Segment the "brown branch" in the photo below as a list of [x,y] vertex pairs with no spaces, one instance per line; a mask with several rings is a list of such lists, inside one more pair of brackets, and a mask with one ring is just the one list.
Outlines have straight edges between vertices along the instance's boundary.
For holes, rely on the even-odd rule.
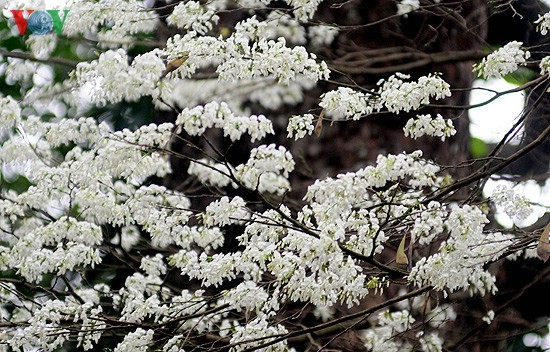
[[[278,337],[263,344],[245,349],[243,352],[249,352],[265,348],[277,343],[293,337],[304,335],[330,327],[371,314],[381,309],[385,308],[403,300],[415,297],[432,289],[432,286],[425,286],[423,287],[400,296],[395,297],[375,306],[340,318],[305,329],[300,330],[281,335],[274,335]],[[245,344],[260,340],[261,339],[269,339],[274,337],[272,336],[267,336],[259,339],[239,342],[237,345]]]
[[[525,285],[512,297],[498,308],[494,310],[495,316],[501,313],[509,306],[523,295],[526,291],[548,275],[550,272],[550,265],[547,264],[545,269],[535,277],[531,281]],[[465,334],[447,350],[451,351],[456,350],[465,343],[486,323],[482,321],[470,330]]]
[[499,164],[485,170],[466,177],[458,181],[452,185],[433,195],[425,199],[422,203],[426,204],[432,201],[440,198],[469,184],[479,180],[487,176],[492,175],[526,154],[544,141],[550,134],[550,124],[537,138],[523,148],[519,150],[504,161]]
[[[328,64],[329,68],[350,74],[368,74],[377,75],[400,71],[406,71],[430,65],[467,61],[473,61],[481,59],[487,55],[484,51],[449,51],[434,53],[427,53],[418,51],[412,52],[404,52],[350,61],[342,61],[336,60]],[[413,61],[381,67],[371,67],[377,63],[386,63],[392,60],[415,60]]]
[[47,63],[52,63],[67,66],[72,68],[76,67],[79,62],[67,59],[54,57],[43,59],[35,57],[34,55],[29,53],[23,52],[8,51],[4,49],[0,48],[0,55],[6,57],[24,59],[38,62]]

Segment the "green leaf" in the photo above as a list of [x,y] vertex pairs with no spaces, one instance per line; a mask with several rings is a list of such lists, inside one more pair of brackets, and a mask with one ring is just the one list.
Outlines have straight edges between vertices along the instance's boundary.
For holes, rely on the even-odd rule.
[[475,137],[471,137],[470,142],[470,149],[472,157],[477,158],[479,158],[487,156],[489,152],[489,149],[487,145],[484,141],[480,139]]
[[528,68],[524,67],[520,67],[514,72],[507,75],[503,77],[504,80],[509,83],[515,85],[520,86],[536,78],[536,72]]
[[19,175],[15,180],[11,181],[12,180],[8,181],[2,176],[4,175],[0,175],[1,177],[0,189],[1,188],[12,190],[19,194],[20,194],[26,191],[32,184],[33,183],[26,178],[26,177]]

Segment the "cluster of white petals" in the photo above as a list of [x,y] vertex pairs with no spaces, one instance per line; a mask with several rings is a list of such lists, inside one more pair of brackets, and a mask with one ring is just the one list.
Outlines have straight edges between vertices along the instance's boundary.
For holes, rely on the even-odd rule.
[[324,62],[317,63],[315,55],[308,53],[304,47],[296,46],[292,48],[287,48],[285,38],[281,37],[276,40],[271,40],[261,39],[250,46],[244,46],[242,38],[235,38],[234,42],[228,41],[226,48],[228,49],[228,59],[218,66],[217,70],[220,75],[221,80],[232,80],[249,79],[264,76],[273,76],[280,83],[287,83],[295,79],[300,74],[311,80],[315,81],[328,78],[329,74],[328,68]]
[[137,328],[135,332],[130,333],[125,336],[124,340],[115,347],[114,352],[124,352],[128,351],[145,352],[149,349],[149,343],[151,343],[153,339],[154,330],[145,330],[141,328]]
[[[244,326],[238,326],[235,333],[231,339],[231,343],[236,345],[236,347],[232,348],[231,352],[243,351],[251,347],[262,345],[271,340],[268,336],[283,334],[288,332],[284,326],[279,324],[275,325],[268,321],[265,316],[261,316],[249,322]],[[288,351],[286,340],[269,345],[271,346],[260,349],[266,352],[271,352]],[[245,342],[248,341],[253,341],[258,338],[262,338],[258,341],[254,342]]]
[[487,292],[494,293],[497,289],[495,285],[496,278],[490,273],[482,268],[482,264],[496,260],[512,243],[512,238],[508,235],[497,233],[484,233],[483,229],[488,220],[478,207],[466,205],[460,207],[455,205],[450,209],[448,217],[444,220],[444,225],[449,232],[449,238],[440,245],[439,252],[428,257],[421,258],[415,265],[409,275],[409,280],[415,283],[432,285],[439,290],[447,289],[451,292],[461,289],[466,289],[471,293],[485,294]]
[[224,135],[229,137],[233,141],[240,139],[244,133],[250,134],[252,141],[264,138],[268,134],[274,134],[272,123],[264,115],[240,116],[235,116],[229,107],[226,103],[211,102],[203,106],[197,106],[191,109],[187,108],[182,111],[178,116],[176,122],[176,126],[181,127],[192,136],[201,135],[209,128],[215,127],[223,129]]
[[26,40],[26,44],[27,44],[30,50],[36,58],[45,60],[49,58],[51,54],[55,49],[57,45],[58,37],[55,33],[52,33],[44,35],[32,35]]
[[456,131],[450,119],[444,120],[442,116],[439,114],[434,118],[429,114],[424,114],[422,115],[418,115],[414,118],[409,119],[403,129],[405,136],[409,136],[414,139],[416,139],[425,135],[439,137],[440,137],[443,142],[446,138],[455,135]]
[[379,91],[381,103],[391,112],[397,113],[401,111],[407,112],[418,109],[422,105],[429,104],[429,99],[434,98],[438,100],[447,97],[451,95],[449,84],[444,81],[438,74],[431,74],[421,77],[415,82],[405,82],[404,79],[409,79],[411,76],[397,73],[391,76],[386,80],[381,80],[377,83],[380,86]]
[[375,110],[379,112],[380,108],[379,102],[368,93],[362,93],[347,87],[340,87],[336,90],[330,91],[322,95],[319,105],[325,109],[327,116],[328,116],[335,120],[339,120],[346,119],[350,117],[354,120],[357,120],[364,116],[372,114]]
[[303,45],[307,43],[306,34],[306,29],[294,18],[288,14],[281,11],[272,11],[268,16],[266,20],[262,22],[262,36],[271,39],[276,39],[283,36],[288,42],[299,45]]
[[227,196],[220,199],[209,204],[206,209],[203,219],[203,223],[207,226],[219,225],[223,226],[231,224],[243,224],[250,216],[250,212],[247,210],[245,201],[240,197],[236,196],[230,200]]
[[98,59],[91,62],[79,63],[74,73],[76,82],[80,85],[90,90],[92,100],[97,104],[116,103],[123,100],[134,101],[143,96],[158,96],[157,82],[165,68],[165,64],[155,52],[149,52],[145,54],[137,56],[130,65],[128,56],[125,50],[119,49],[115,51],[112,50],[102,53]]
[[513,189],[502,185],[498,185],[495,189],[492,194],[490,199],[494,201],[494,202],[498,208],[502,208],[507,215],[512,218],[516,220],[523,220],[527,218],[533,211],[531,203],[525,196],[515,193]]
[[341,87],[323,94],[319,105],[325,109],[327,115],[335,120],[351,119],[356,120],[373,113],[378,112],[385,108],[389,111],[395,113],[402,111],[408,112],[430,103],[430,98],[438,99],[442,99],[451,95],[449,84],[444,81],[439,75],[431,74],[419,78],[418,81],[403,81],[411,76],[399,73],[397,73],[386,79],[381,79],[377,84],[379,87],[377,92],[373,93],[365,92],[365,93],[346,87]]
[[306,114],[302,115],[295,115],[290,117],[287,129],[288,134],[287,137],[290,138],[294,137],[295,140],[297,140],[313,133],[314,129],[313,120],[314,122],[314,116],[311,114]]
[[548,74],[550,74],[550,56],[547,56],[542,59],[541,60],[539,64],[540,70],[541,75]]
[[363,338],[366,342],[365,346],[369,351],[376,352],[380,352],[384,351],[395,352],[412,348],[409,343],[400,340],[392,339],[393,336],[402,333],[410,328],[415,320],[407,310],[393,312],[385,311],[379,314],[376,326],[365,331]]
[[533,23],[537,24],[537,29],[542,35],[546,35],[547,34],[549,29],[550,29],[550,12],[548,12],[543,15],[539,15],[539,18]]
[[420,8],[420,1],[418,0],[401,0],[397,2],[397,14],[400,15],[405,15],[416,10]]
[[196,1],[186,1],[178,4],[173,10],[166,20],[168,24],[173,25],[179,28],[190,29],[200,34],[204,34],[212,29],[213,24],[217,23],[219,16],[216,15],[213,9],[206,8]]
[[302,77],[314,82],[328,78],[330,72],[325,62],[317,62],[314,54],[308,53],[304,47],[296,46],[291,48],[287,47],[285,37],[280,37],[276,40],[272,40],[259,36],[262,32],[266,32],[267,28],[264,22],[259,22],[254,17],[238,24],[235,28],[235,32],[227,39],[204,36],[196,36],[196,32],[190,32],[182,36],[176,35],[169,39],[163,53],[171,60],[186,56],[186,61],[180,66],[176,72],[183,77],[190,77],[200,67],[215,65],[219,76],[219,80],[230,81],[248,80],[263,77],[270,77],[281,83],[287,84]]
[[293,13],[296,18],[301,21],[306,21],[311,19],[315,13],[322,0],[285,0],[289,6],[293,9]]
[[91,34],[97,36],[98,39],[112,45],[120,45],[122,39],[130,40],[132,35],[144,32],[153,32],[158,23],[158,16],[155,11],[149,10],[143,7],[140,1],[134,0],[103,0],[100,7],[96,3],[83,0],[74,0],[69,2],[67,18],[63,26],[63,33],[69,36],[73,36],[81,34]]
[[196,176],[202,184],[223,187],[231,184],[235,189],[237,186],[231,179],[232,170],[225,164],[215,162],[209,159],[204,158],[199,160],[190,162],[189,168],[187,170],[190,175]]
[[413,347],[410,342],[405,339],[395,338],[411,328],[415,322],[415,320],[408,310],[404,310],[392,312],[386,310],[378,315],[376,325],[364,331],[362,336],[368,351],[373,352],[380,352],[384,351],[395,352],[420,348],[419,350],[425,352],[439,352],[443,351],[443,339],[434,332],[425,333],[422,329],[415,334],[420,346]]
[[336,27],[325,25],[316,25],[309,27],[308,36],[313,46],[327,46],[331,44],[337,36],[338,32],[338,27]]
[[530,56],[530,52],[522,48],[522,42],[512,41],[486,57],[480,63],[473,66],[474,71],[484,78],[499,78],[504,76],[517,70],[518,67],[526,65]]
[[9,96],[4,98],[0,98],[0,131],[3,129],[11,129],[17,126],[21,119],[21,109],[18,103],[11,97]]
[[252,149],[249,159],[246,164],[241,164],[236,167],[235,175],[238,181],[243,184],[246,188],[257,190],[262,193],[266,192],[280,194],[290,190],[290,184],[288,180],[289,174],[294,168],[295,164],[291,154],[282,146],[277,147],[273,144],[268,145],[262,145],[257,148]]
[[92,300],[87,300],[84,304],[68,297],[65,301],[57,300],[51,300],[47,301],[38,309],[34,310],[33,315],[28,320],[29,325],[16,331],[9,343],[11,347],[17,350],[29,350],[39,347],[44,350],[50,351],[62,346],[65,342],[70,340],[70,331],[62,327],[64,320],[69,319],[81,322],[81,330],[78,334],[78,346],[86,350],[92,349],[95,343],[97,343],[106,327],[106,325],[101,319],[102,307],[97,305],[100,299]]

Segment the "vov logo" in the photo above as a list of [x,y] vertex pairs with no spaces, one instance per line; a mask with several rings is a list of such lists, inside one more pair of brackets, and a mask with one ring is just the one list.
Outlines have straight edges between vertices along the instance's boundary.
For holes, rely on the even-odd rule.
[[[25,10],[9,10],[13,15],[14,19],[19,31],[20,35],[25,35],[27,28],[35,35],[44,35],[50,33],[54,30],[58,35],[61,34],[63,26],[65,22],[69,10],[47,10],[43,11]],[[60,15],[60,14],[62,14],[62,19]]]

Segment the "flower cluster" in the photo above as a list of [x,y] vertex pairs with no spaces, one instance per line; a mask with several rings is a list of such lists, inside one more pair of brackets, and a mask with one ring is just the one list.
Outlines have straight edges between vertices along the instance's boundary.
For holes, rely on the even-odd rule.
[[405,82],[404,79],[409,79],[410,75],[406,75],[399,73],[394,74],[386,80],[381,80],[377,83],[380,86],[379,91],[381,102],[390,112],[394,112],[416,110],[423,104],[429,104],[429,98],[442,99],[451,95],[449,84],[444,81],[439,75],[431,74],[419,78],[417,82]]
[[402,333],[412,326],[415,320],[409,313],[407,310],[394,312],[384,311],[378,315],[378,322],[376,326],[365,331],[363,337],[366,342],[365,346],[369,351],[376,352],[388,351],[395,352],[411,348],[409,344],[392,338],[394,335]]
[[189,168],[187,170],[190,175],[196,176],[201,183],[212,186],[223,187],[231,184],[235,189],[237,186],[231,179],[232,170],[230,166],[222,163],[216,163],[209,159],[201,159],[199,160],[190,162]]
[[3,129],[11,129],[17,126],[21,119],[21,109],[18,103],[12,97],[8,96],[4,98],[0,98],[0,131]]
[[262,193],[266,192],[271,193],[282,194],[290,189],[290,184],[288,180],[289,173],[294,169],[295,163],[290,153],[282,146],[277,147],[273,144],[268,145],[263,145],[257,148],[252,149],[249,159],[246,164],[241,164],[236,167],[235,175],[238,181],[243,184],[246,188],[257,190]]
[[318,7],[322,0],[285,0],[289,6],[293,9],[294,16],[301,21],[306,21],[311,19],[315,13]]
[[550,29],[550,12],[548,12],[543,15],[539,15],[539,18],[533,23],[537,24],[537,29],[542,35],[546,35],[547,34],[549,29]]
[[405,15],[416,10],[420,8],[420,4],[419,0],[402,0],[397,3],[397,14],[400,15]]
[[376,84],[380,87],[376,93],[362,93],[347,87],[340,87],[336,90],[325,93],[321,96],[321,101],[319,105],[324,108],[328,116],[336,120],[347,119],[351,117],[354,121],[362,117],[379,111],[385,107],[388,111],[396,113],[403,111],[407,112],[418,109],[421,105],[429,104],[431,98],[442,99],[450,95],[450,86],[438,75],[431,74],[419,78],[417,82],[405,82],[404,79],[409,79],[411,76],[397,73],[386,80],[382,79]]
[[305,114],[303,115],[295,115],[290,118],[287,128],[288,133],[287,137],[290,138],[294,137],[295,141],[308,135],[311,135],[314,129],[313,123],[314,117],[312,114]]
[[[244,326],[238,326],[230,342],[238,346],[231,349],[232,352],[240,351],[257,346],[261,345],[271,340],[268,336],[283,334],[288,332],[284,326],[279,324],[275,325],[271,324],[265,317],[259,317],[249,322]],[[286,341],[280,341],[282,342],[275,343],[266,348],[262,348],[262,351],[269,352],[287,351]],[[255,342],[246,342],[256,340],[261,337],[261,339]]]
[[338,32],[338,28],[336,27],[325,25],[318,25],[309,27],[308,36],[313,46],[327,46],[331,44],[337,36]]
[[380,107],[377,101],[373,99],[372,95],[367,93],[362,93],[346,87],[340,87],[336,90],[330,91],[322,95],[319,105],[325,109],[327,115],[336,120],[346,119],[350,117],[354,120],[357,120],[362,117],[371,114],[376,110],[380,110]]
[[221,63],[217,69],[221,80],[234,80],[249,79],[264,76],[273,76],[280,83],[286,84],[291,81],[296,80],[298,75],[302,75],[311,80],[315,81],[328,78],[329,74],[328,68],[324,62],[317,64],[315,54],[309,54],[304,47],[297,46],[293,48],[288,48],[283,37],[278,38],[276,41],[272,40],[261,39],[251,46],[243,46],[243,40],[237,36],[233,41],[228,40],[226,46],[228,53],[228,59]]
[[423,115],[418,115],[414,118],[409,119],[403,129],[405,136],[409,136],[415,139],[425,135],[439,137],[444,141],[448,137],[452,136],[457,133],[450,119],[445,121],[439,113],[435,118],[432,118],[430,114],[425,114]]
[[203,223],[207,226],[211,227],[215,225],[223,226],[233,224],[243,224],[250,216],[250,212],[247,210],[245,201],[240,197],[235,197],[230,201],[228,197],[222,197],[222,198],[209,204],[207,207],[203,217]]
[[189,2],[180,3],[175,7],[170,15],[166,19],[168,24],[176,26],[179,28],[190,29],[200,34],[204,34],[212,29],[213,24],[217,23],[219,17],[215,14],[213,9],[209,9],[203,6],[198,1],[187,1]]
[[503,185],[500,185],[496,187],[491,196],[491,200],[495,202],[496,206],[503,209],[506,214],[510,217],[516,220],[523,220],[527,218],[531,214],[533,210],[530,202],[526,197],[515,193],[512,189]]
[[55,49],[57,45],[57,41],[58,37],[55,33],[45,35],[37,36],[30,36],[26,41],[26,43],[33,54],[37,58],[45,60],[49,58],[51,54]]
[[441,244],[439,252],[428,257],[421,258],[415,265],[409,275],[409,280],[417,284],[427,284],[432,285],[439,290],[447,289],[451,292],[461,289],[467,289],[472,293],[479,293],[484,294],[488,292],[494,293],[496,289],[494,276],[483,269],[482,265],[497,259],[512,243],[510,236],[499,233],[484,234],[483,229],[484,225],[489,222],[479,208],[472,206],[466,205],[462,207],[454,206],[450,209],[449,214],[444,224],[449,234],[449,238]]
[[252,137],[252,141],[265,137],[267,133],[274,134],[271,122],[264,115],[240,116],[235,116],[226,103],[211,102],[203,106],[198,106],[191,109],[186,108],[179,114],[175,125],[182,128],[191,135],[201,135],[209,128],[215,127],[223,129],[224,135],[229,137],[232,141],[240,139],[243,134],[247,133]]
[[542,59],[541,60],[539,64],[540,69],[540,73],[541,75],[548,74],[550,73],[550,56],[547,56]]
[[267,20],[262,23],[262,34],[264,38],[275,39],[283,36],[288,42],[300,45],[304,45],[307,41],[306,36],[306,30],[298,21],[282,11],[272,11],[268,16]]
[[325,62],[318,63],[314,54],[308,53],[304,47],[298,46],[291,48],[287,47],[285,37],[280,37],[276,40],[270,40],[262,37],[258,38],[261,33],[266,31],[266,25],[252,18],[237,25],[233,34],[226,39],[203,36],[197,37],[195,32],[190,32],[183,36],[177,35],[169,39],[163,53],[170,60],[178,58],[184,55],[189,58],[177,69],[181,75],[188,77],[192,75],[198,67],[203,67],[211,64],[215,65],[220,81],[233,81],[248,80],[263,77],[270,77],[281,83],[287,84],[300,78],[305,78],[313,82],[328,78],[330,72]]
[[137,328],[135,332],[130,333],[125,336],[124,340],[115,347],[114,352],[136,351],[137,352],[145,352],[149,349],[149,345],[153,340],[154,330],[145,330],[141,328]]
[[158,96],[157,82],[165,68],[165,64],[158,56],[155,52],[149,52],[145,54],[137,56],[130,66],[128,62],[129,59],[125,50],[119,49],[115,51],[111,50],[101,54],[99,58],[89,63],[79,63],[74,73],[75,80],[79,85],[90,89],[92,100],[98,104],[115,103],[124,100],[131,101],[135,101],[143,96]]
[[158,15],[153,11],[148,10],[142,6],[140,2],[135,0],[103,0],[100,7],[97,4],[82,0],[70,1],[69,11],[63,27],[63,33],[69,36],[73,36],[81,34],[95,34],[99,40],[107,43],[110,45],[120,45],[122,39],[130,40],[132,35],[144,32],[152,32],[156,27],[158,23]]
[[482,61],[482,62],[473,66],[474,71],[484,78],[488,78],[492,77],[499,78],[504,76],[517,70],[519,66],[524,66],[528,62],[526,61],[530,56],[530,52],[525,50],[521,47],[523,43],[522,42],[512,41],[486,57]]

